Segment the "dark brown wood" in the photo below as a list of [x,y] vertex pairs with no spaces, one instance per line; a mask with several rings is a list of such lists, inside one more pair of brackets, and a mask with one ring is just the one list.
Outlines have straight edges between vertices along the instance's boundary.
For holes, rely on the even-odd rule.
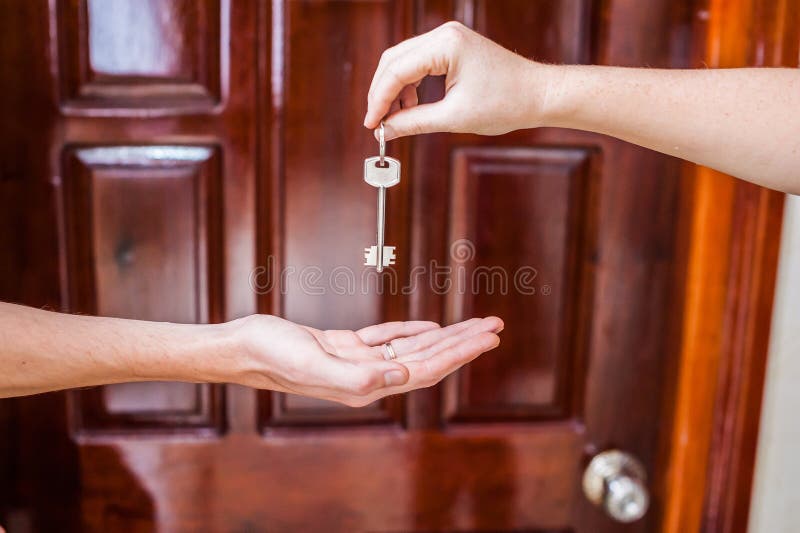
[[[58,0],[56,4],[59,86],[63,111],[68,114],[97,116],[127,114],[135,110],[155,115],[210,111],[224,100],[223,80],[227,81],[228,49],[222,46],[228,37],[229,0],[171,0],[167,2],[117,2],[112,4],[85,0]],[[122,20],[137,21],[129,26],[119,25]]]
[[454,151],[453,176],[450,188],[449,257],[452,285],[447,295],[446,322],[456,322],[474,316],[505,316],[522,325],[505,332],[503,345],[489,357],[478,360],[447,382],[445,412],[449,420],[474,421],[565,419],[580,415],[584,374],[581,370],[587,354],[586,336],[592,288],[590,284],[595,252],[596,206],[593,198],[599,171],[599,150],[559,147],[514,148],[475,147]]
[[[551,62],[680,67],[689,65],[695,2],[646,2],[487,0],[282,1],[252,0],[40,0],[0,3],[2,82],[0,152],[0,299],[67,311],[180,322],[216,322],[262,311],[323,328],[356,328],[376,322],[411,318],[451,322],[476,314],[498,314],[506,320],[502,346],[433,388],[359,408],[234,386],[161,383],[123,384],[0,402],[0,419],[13,438],[0,446],[0,471],[12,480],[0,492],[0,518],[19,531],[643,531],[656,531],[663,524],[667,464],[662,447],[672,419],[681,313],[687,222],[692,205],[679,161],[602,136],[547,128],[495,137],[435,134],[390,143],[390,153],[403,161],[404,181],[389,192],[387,242],[398,245],[398,265],[382,276],[362,267],[361,251],[373,241],[375,191],[361,181],[362,161],[378,147],[362,123],[369,83],[383,48],[455,18],[524,55]],[[625,449],[644,462],[654,493],[652,510],[642,522],[621,527],[586,502],[580,491],[581,472],[592,453],[611,446]],[[763,343],[768,284],[760,284],[752,297],[730,299],[731,323],[757,349]],[[731,226],[753,239],[775,225],[769,201],[742,190],[740,216]],[[731,380],[721,403],[748,428],[761,377],[756,371],[751,382]],[[758,256],[762,262],[737,269],[737,286],[769,272],[775,239],[759,249],[748,239],[736,257]],[[442,79],[430,79],[419,88],[423,102],[441,97]],[[735,432],[721,434],[729,449],[748,448]],[[478,290],[457,291],[464,280],[476,280]],[[716,473],[716,487],[734,478]]]
[[[64,229],[69,292],[65,306],[68,311],[88,314],[189,323],[219,322],[221,318],[221,276],[209,266],[221,255],[221,194],[220,155],[215,147],[183,145],[171,146],[71,146],[66,152],[59,200],[64,216]],[[105,430],[118,432],[149,427],[173,431],[186,427],[220,431],[222,427],[222,392],[218,386],[154,383],[122,384],[73,392],[73,427],[75,432]]]
[[[360,180],[365,154],[375,153],[376,143],[363,126],[357,109],[363,107],[378,52],[411,33],[410,2],[337,3],[279,2],[272,7],[271,73],[272,106],[268,108],[275,121],[269,133],[272,139],[265,147],[277,163],[262,181],[262,190],[274,191],[269,203],[262,204],[262,226],[268,233],[259,252],[259,267],[263,268],[260,308],[315,327],[350,328],[406,317],[406,297],[387,286],[384,296],[376,290],[384,280],[363,268],[363,250],[374,239],[375,191]],[[403,398],[388,399],[377,405],[357,411],[332,403],[266,392],[259,394],[259,423],[263,429],[275,426],[318,425],[402,424]],[[388,195],[388,208],[401,220],[408,215],[406,179]],[[388,222],[386,242],[407,242],[404,226]],[[408,258],[401,256],[390,279],[401,280],[408,267]],[[381,31],[359,32],[359,28],[382,20]],[[391,153],[402,158],[403,146]]]

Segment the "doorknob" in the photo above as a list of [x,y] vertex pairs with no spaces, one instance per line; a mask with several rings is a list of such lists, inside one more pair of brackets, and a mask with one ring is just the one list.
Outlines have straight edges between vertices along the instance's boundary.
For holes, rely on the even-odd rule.
[[632,522],[643,517],[649,506],[649,495],[646,485],[646,472],[641,463],[633,456],[619,450],[607,450],[593,457],[584,473],[582,485],[584,493],[587,499],[602,509],[608,516],[620,522]]

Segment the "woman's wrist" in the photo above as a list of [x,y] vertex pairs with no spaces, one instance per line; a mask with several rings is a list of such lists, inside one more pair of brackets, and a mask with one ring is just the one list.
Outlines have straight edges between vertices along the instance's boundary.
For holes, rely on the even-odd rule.
[[[254,358],[246,341],[245,324],[248,317],[224,323],[199,326],[194,340],[188,350],[186,370],[189,374],[195,374],[197,381],[216,383],[241,383],[247,374],[254,371]],[[190,361],[196,358],[198,365],[194,366]]]
[[138,337],[138,353],[134,360],[123,361],[121,381],[179,381],[205,383],[235,382],[242,365],[240,339],[237,333],[236,321],[219,324],[182,324],[145,322],[137,323],[139,331],[130,331]]

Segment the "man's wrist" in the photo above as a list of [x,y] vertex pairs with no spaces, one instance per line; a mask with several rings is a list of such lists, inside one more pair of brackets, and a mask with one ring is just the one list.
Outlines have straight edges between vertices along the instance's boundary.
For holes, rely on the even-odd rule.
[[544,95],[542,100],[540,121],[539,126],[552,127],[568,127],[569,119],[574,118],[575,110],[577,105],[576,101],[577,95],[575,83],[570,81],[571,77],[575,75],[575,67],[570,65],[539,65],[541,68],[539,76],[543,79]]

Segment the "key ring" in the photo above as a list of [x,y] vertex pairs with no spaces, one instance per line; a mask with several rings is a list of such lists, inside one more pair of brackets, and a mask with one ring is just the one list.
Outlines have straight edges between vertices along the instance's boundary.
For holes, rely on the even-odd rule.
[[385,150],[386,146],[385,139],[384,123],[381,121],[379,129],[379,166],[384,168],[385,164],[384,157],[385,159]]

